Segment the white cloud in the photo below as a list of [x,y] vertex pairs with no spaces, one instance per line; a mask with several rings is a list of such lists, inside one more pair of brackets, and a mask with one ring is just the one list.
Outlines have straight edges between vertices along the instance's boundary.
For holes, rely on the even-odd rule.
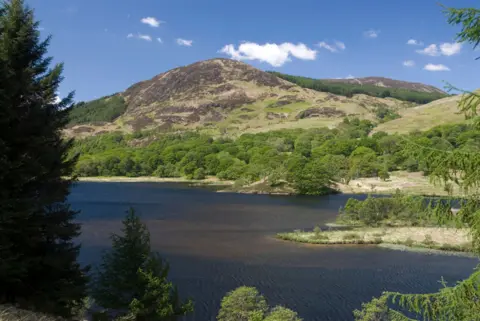
[[440,45],[440,48],[442,55],[449,56],[451,56],[460,53],[462,46],[462,44],[458,43],[444,43]]
[[413,39],[409,39],[407,42],[408,45],[415,45],[422,46],[424,43],[421,41],[420,41]]
[[341,50],[345,50],[346,48],[345,44],[343,42],[339,41],[335,41],[336,46]]
[[148,35],[138,34],[138,38],[146,41],[150,41],[151,43],[152,39],[151,36]]
[[163,40],[160,38],[156,38],[156,39],[159,43],[163,43]]
[[346,78],[345,76],[345,79],[355,79],[355,77],[354,76],[350,74],[350,76],[349,74]]
[[432,44],[421,50],[416,50],[416,52],[424,55],[433,56],[438,56],[442,55],[447,56],[451,56],[460,53],[462,46],[460,43],[443,43],[439,45],[433,44]]
[[286,62],[291,61],[291,56],[303,60],[315,60],[317,51],[309,48],[305,44],[301,43],[296,44],[290,43],[274,44],[276,43],[267,43],[262,45],[250,42],[246,42],[239,45],[237,50],[233,44],[225,45],[219,52],[223,53],[229,56],[233,59],[240,60],[256,60],[267,63],[275,67],[279,67],[285,64]]
[[151,36],[142,34],[138,33],[140,34],[134,35],[133,33],[129,33],[127,36],[127,38],[135,38],[151,42],[152,40]]
[[325,42],[319,42],[317,45],[318,47],[326,49],[332,52],[336,52],[338,51],[336,47],[333,45],[329,45]]
[[63,100],[57,95],[56,95],[54,100],[54,104],[57,104],[61,102]]
[[156,27],[154,28],[161,26],[159,25],[165,22],[159,20],[154,17],[146,17],[141,19],[141,22],[144,24],[150,25],[152,27]]
[[377,30],[371,29],[369,30],[368,30],[364,32],[364,36],[368,38],[377,38],[380,32],[380,30]]
[[330,51],[331,52],[337,52],[340,50],[342,51],[346,49],[346,47],[344,43],[336,40],[334,44],[329,44],[323,41],[317,44],[318,47],[323,48]]
[[403,62],[403,66],[410,67],[411,67],[415,66],[415,62],[412,60],[407,60]]
[[426,64],[423,69],[429,71],[450,71],[450,68],[442,64]]
[[177,44],[181,46],[188,46],[188,47],[192,46],[193,42],[193,40],[188,40],[180,38],[179,37],[176,41]]
[[417,53],[430,56],[439,56],[440,54],[440,53],[436,44],[432,44],[421,50],[416,50]]

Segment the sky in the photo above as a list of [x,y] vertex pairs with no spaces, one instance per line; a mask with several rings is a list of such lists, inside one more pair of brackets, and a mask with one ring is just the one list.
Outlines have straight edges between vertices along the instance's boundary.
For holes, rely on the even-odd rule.
[[[437,0],[247,0],[240,1],[209,0],[25,0],[35,11],[35,16],[39,20],[42,37],[52,36],[49,52],[55,63],[64,62],[64,79],[59,90],[60,98],[75,90],[75,101],[85,101],[122,91],[133,84],[174,68],[187,65],[202,60],[220,57],[241,60],[263,70],[270,70],[315,78],[344,78],[378,76],[424,83],[444,88],[446,82],[467,90],[480,89],[479,62],[474,60],[480,53],[467,44],[455,43],[455,37],[460,27],[449,26]],[[478,7],[478,0],[443,0],[442,4],[448,7]]]

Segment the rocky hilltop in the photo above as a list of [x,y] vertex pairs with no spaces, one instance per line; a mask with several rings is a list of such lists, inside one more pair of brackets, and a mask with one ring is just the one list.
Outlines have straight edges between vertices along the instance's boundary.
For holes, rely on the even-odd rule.
[[173,131],[195,129],[204,130],[210,133],[226,133],[233,134],[263,131],[284,128],[304,128],[322,126],[335,126],[346,116],[356,116],[361,118],[374,119],[376,109],[383,107],[395,110],[410,106],[413,104],[390,98],[385,99],[363,95],[356,95],[350,98],[300,87],[269,73],[257,69],[245,63],[227,59],[212,59],[177,68],[158,75],[151,79],[133,85],[123,92],[91,102],[79,104],[73,108],[71,115],[71,125],[66,130],[66,135],[87,136],[112,131],[129,132],[156,128],[167,131]]
[[348,83],[346,84],[370,85],[387,88],[403,89],[421,92],[432,93],[447,94],[444,91],[436,87],[420,83],[403,81],[388,78],[380,77],[365,77],[363,78],[339,79],[323,79],[323,81],[329,82]]

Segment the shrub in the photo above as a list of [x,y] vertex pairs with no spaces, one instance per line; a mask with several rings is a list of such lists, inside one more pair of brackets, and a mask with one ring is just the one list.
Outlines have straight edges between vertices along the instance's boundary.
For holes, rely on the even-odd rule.
[[268,315],[263,321],[302,321],[302,319],[298,317],[298,315],[296,312],[284,307],[278,306],[272,309],[272,310]]
[[430,234],[429,234],[425,235],[425,237],[423,243],[426,245],[433,245],[434,243],[432,238]]
[[411,247],[414,245],[414,241],[409,237],[405,242],[405,245]]
[[206,176],[205,171],[203,168],[199,168],[197,169],[196,169],[193,175],[193,179],[200,180],[205,179]]
[[343,240],[352,240],[359,239],[359,235],[355,233],[348,233],[342,236]]
[[221,307],[217,317],[217,321],[262,321],[268,309],[268,305],[264,297],[260,294],[256,288],[243,286],[228,293],[221,301]]

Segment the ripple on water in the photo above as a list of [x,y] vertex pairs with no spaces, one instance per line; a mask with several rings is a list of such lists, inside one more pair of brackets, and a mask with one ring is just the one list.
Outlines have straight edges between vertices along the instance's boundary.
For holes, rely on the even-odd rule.
[[229,291],[241,285],[256,286],[264,294],[271,305],[282,304],[297,311],[306,320],[353,320],[352,311],[383,291],[430,292],[440,288],[439,280],[442,276],[451,283],[467,277],[477,263],[476,259],[396,251],[368,246],[311,246],[274,240],[274,233],[296,229],[309,229],[318,224],[324,224],[333,220],[339,208],[348,199],[349,195],[337,195],[322,197],[273,197],[265,195],[248,195],[216,193],[200,188],[188,188],[183,185],[155,183],[79,183],[73,190],[70,200],[74,208],[81,209],[82,213],[79,217],[83,224],[81,261],[91,263],[98,262],[101,250],[109,247],[109,234],[120,230],[124,211],[130,206],[135,206],[150,229],[153,247],[169,260],[171,267],[171,278],[178,286],[181,295],[194,298],[196,302],[196,312],[186,320],[214,321],[222,297]]

